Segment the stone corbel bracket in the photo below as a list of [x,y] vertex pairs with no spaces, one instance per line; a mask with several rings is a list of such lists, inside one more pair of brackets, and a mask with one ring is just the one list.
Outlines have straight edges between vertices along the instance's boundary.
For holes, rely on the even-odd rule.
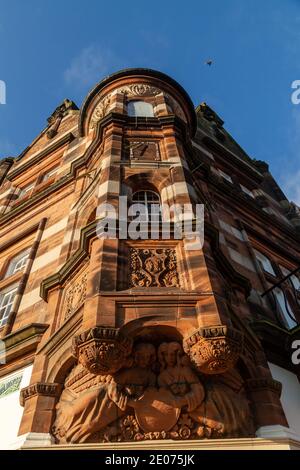
[[26,400],[34,396],[44,396],[57,398],[60,396],[62,385],[57,383],[45,383],[39,382],[22,389],[20,393],[20,405],[24,407]]
[[183,345],[186,353],[189,357],[192,363],[199,372],[206,374],[220,374],[225,372],[234,367],[235,364],[243,350],[243,334],[239,331],[230,327],[222,325],[222,326],[207,327],[198,329],[189,337],[185,338]]
[[132,350],[132,340],[122,335],[118,328],[102,327],[96,327],[84,332],[73,338],[73,345],[72,343],[73,354],[82,365],[90,372],[94,374],[113,374],[115,373],[128,362],[128,358]]

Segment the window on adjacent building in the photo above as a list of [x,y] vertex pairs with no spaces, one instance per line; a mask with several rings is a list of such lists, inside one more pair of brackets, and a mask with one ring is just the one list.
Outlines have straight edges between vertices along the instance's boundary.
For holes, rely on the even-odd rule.
[[226,180],[231,183],[233,183],[233,181],[231,177],[231,176],[219,169],[219,171],[218,169],[220,175]]
[[127,106],[127,111],[129,116],[140,117],[154,117],[154,112],[152,104],[142,101],[138,100],[140,101],[130,101]]
[[279,307],[280,312],[282,316],[282,319],[285,325],[288,329],[290,329],[294,328],[298,324],[294,314],[288,301],[282,290],[278,287],[277,287],[273,289],[273,290],[275,298]]
[[[291,283],[296,290],[300,292],[300,280],[297,275],[293,275],[289,277],[289,279]],[[289,275],[291,271],[290,271],[282,266],[280,266],[280,268],[284,276],[288,276]]]
[[250,190],[246,187],[241,184],[240,185],[240,186],[243,192],[249,196],[253,198],[254,198],[254,196],[251,190]]
[[14,300],[17,290],[18,285],[14,285],[2,290],[0,293],[0,327],[4,326],[7,322],[9,316],[12,309],[13,304]]
[[43,183],[52,177],[57,173],[58,168],[56,167],[54,168],[53,168],[42,175],[41,182]]
[[29,255],[30,249],[28,249],[23,251],[12,259],[11,260],[7,269],[5,277],[8,277],[16,273],[24,270],[26,266]]
[[260,252],[256,250],[254,250],[256,257],[261,266],[264,271],[274,276],[276,275],[271,262],[265,255]]
[[142,204],[144,207],[142,212],[140,215],[145,215],[145,220],[149,220],[159,222],[161,219],[161,214],[160,199],[158,194],[152,191],[139,191],[134,193],[132,199],[132,204]]
[[34,188],[35,184],[36,183],[32,183],[22,188],[21,189],[20,194],[19,192],[19,197],[22,197],[26,195]]

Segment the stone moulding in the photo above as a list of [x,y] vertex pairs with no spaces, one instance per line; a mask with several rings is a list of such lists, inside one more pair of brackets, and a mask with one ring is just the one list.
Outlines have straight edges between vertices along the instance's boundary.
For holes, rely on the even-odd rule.
[[192,363],[198,371],[207,374],[219,374],[224,373],[233,367],[241,354],[243,349],[243,334],[237,330],[227,326],[221,326],[207,327],[198,329],[191,335],[184,340],[184,348]]
[[62,388],[61,384],[55,383],[45,383],[39,382],[22,389],[20,393],[20,405],[23,406],[25,405],[25,401],[33,396],[40,395],[38,396],[43,396],[54,397],[58,398],[60,394]]
[[76,336],[73,340],[72,348],[74,355],[83,366],[90,372],[94,374],[112,374],[116,372],[125,365],[132,350],[132,340],[120,334],[120,330],[116,328],[104,327],[95,327]]
[[267,390],[271,391],[275,393],[280,397],[282,389],[282,383],[271,378],[251,378],[253,379],[248,379],[246,382],[246,386],[249,391],[252,392]]

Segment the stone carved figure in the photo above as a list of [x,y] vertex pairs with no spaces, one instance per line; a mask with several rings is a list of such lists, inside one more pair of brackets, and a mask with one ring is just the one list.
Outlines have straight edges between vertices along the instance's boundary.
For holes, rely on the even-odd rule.
[[158,354],[162,368],[158,378],[158,383],[160,387],[168,387],[176,397],[175,403],[188,413],[189,417],[197,424],[196,433],[199,437],[245,435],[249,432],[249,410],[247,400],[237,396],[224,384],[215,382],[213,387],[208,382],[206,385],[206,390],[189,364],[189,360],[184,354],[181,345],[176,342],[162,343],[159,348]]
[[[59,443],[70,442],[75,443],[88,442],[93,435],[103,429],[123,415],[128,407],[141,397],[145,389],[155,386],[156,376],[151,370],[151,364],[156,360],[156,352],[154,346],[148,343],[141,343],[134,349],[134,361],[133,366],[118,373],[113,377],[109,375],[105,376],[96,376],[88,372],[80,365],[73,370],[67,380],[56,410],[56,418],[53,428],[53,433]],[[83,390],[80,386],[82,381],[85,383]]]
[[75,367],[65,382],[65,387],[57,407],[56,419],[53,428],[53,433],[59,443],[103,442],[157,439],[187,439],[246,436],[251,435],[251,418],[246,397],[233,391],[227,385],[209,377],[202,378],[195,372],[183,350],[181,344],[173,341],[160,344],[157,349],[152,343],[139,343],[134,347],[131,367],[124,368],[112,375],[103,376],[90,373],[81,365]]

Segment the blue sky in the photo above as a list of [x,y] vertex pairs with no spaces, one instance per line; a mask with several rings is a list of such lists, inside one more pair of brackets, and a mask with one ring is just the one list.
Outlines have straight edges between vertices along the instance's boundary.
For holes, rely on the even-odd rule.
[[[46,119],[65,97],[73,99],[79,106],[91,87],[109,73],[128,67],[148,67],[160,70],[172,76],[188,91],[195,105],[205,100],[223,119],[227,129],[250,156],[269,162],[272,173],[278,179],[289,198],[300,204],[300,106],[291,103],[291,82],[300,79],[300,0],[200,0],[173,1],[165,0],[140,1],[64,0],[0,0],[0,79],[7,83],[7,105],[0,105],[0,157],[18,155],[45,126]],[[210,68],[204,63],[208,57],[215,61]]]

